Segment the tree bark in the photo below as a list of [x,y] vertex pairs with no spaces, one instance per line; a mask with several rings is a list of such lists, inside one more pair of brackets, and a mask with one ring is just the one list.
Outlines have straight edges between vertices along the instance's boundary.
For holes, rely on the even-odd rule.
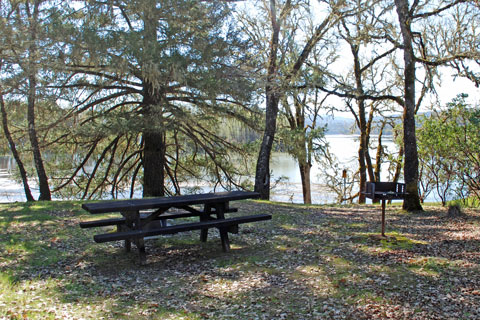
[[144,145],[143,164],[144,173],[143,184],[143,197],[152,197],[163,196],[165,195],[164,186],[165,176],[164,172],[165,162],[165,134],[161,132],[148,131],[143,134]]
[[382,140],[383,132],[386,124],[387,123],[383,122],[379,132],[378,137],[376,155],[376,162],[374,174],[375,178],[375,181],[380,182],[381,180],[381,168],[383,153],[384,153],[383,148]]
[[[297,160],[301,178],[302,191],[304,204],[312,204],[311,187],[311,180],[310,175],[312,164],[313,137],[307,137],[307,126],[312,130],[315,130],[317,115],[317,111],[315,111],[315,115],[312,120],[312,124],[308,126],[305,125],[305,110],[307,104],[306,102],[307,94],[305,94],[303,101],[298,97],[294,97],[295,113],[292,112],[286,96],[282,96],[282,103],[284,107],[285,115],[289,124],[290,130],[293,132],[297,132],[298,136],[298,141],[292,147],[294,151],[292,154]],[[318,97],[316,93],[314,105],[317,108]]]
[[271,89],[267,87],[267,102],[266,113],[265,128],[256,167],[255,186],[254,190],[260,193],[262,199],[269,200],[270,190],[270,157],[276,130],[276,123],[278,112],[278,99]]
[[[358,105],[359,118],[360,138],[360,143],[358,152],[359,170],[359,204],[363,204],[367,201],[364,193],[366,189],[367,175],[367,168],[366,161],[368,150],[368,138],[366,129],[365,106],[365,100],[361,99],[357,101]],[[359,86],[358,90],[363,92],[363,89]]]
[[164,125],[162,120],[163,114],[161,108],[162,103],[167,103],[161,98],[162,94],[159,89],[155,89],[149,81],[144,81],[144,93],[142,113],[143,113],[145,130],[142,132],[143,144],[143,155],[142,159],[143,169],[143,197],[156,197],[165,195],[165,191],[164,187],[165,183],[166,147],[166,135],[163,127]]
[[7,140],[9,144],[10,149],[15,160],[17,164],[22,181],[27,202],[28,201],[35,201],[30,189],[28,182],[27,174],[22,161],[21,160],[14,141],[8,128],[8,122],[7,113],[5,108],[5,104],[3,98],[3,96],[0,92],[0,110],[2,117],[2,121],[3,131]]
[[[360,180],[359,183],[359,204],[364,204],[366,201],[365,191],[367,179],[367,174],[366,157],[368,150],[368,146],[367,127],[365,111],[365,101],[363,98],[357,98],[358,116],[358,126],[360,130],[360,142],[358,151],[359,173]],[[351,49],[354,59],[354,71],[356,86],[356,93],[358,97],[364,96],[364,93],[362,79],[362,75],[359,56],[359,49],[358,45],[350,44]]]
[[276,4],[275,0],[270,0],[270,7],[272,30],[272,34],[269,47],[270,49],[268,60],[267,73],[267,83],[265,88],[266,96],[266,112],[265,127],[256,167],[255,183],[254,190],[260,194],[262,199],[269,200],[270,192],[270,156],[276,130],[276,124],[279,107],[279,89],[275,84],[277,69],[277,56],[279,40],[279,34],[281,23],[277,21],[276,12]]
[[413,41],[412,32],[410,28],[411,19],[409,11],[408,0],[395,0],[396,9],[403,39],[404,49],[404,62],[405,66],[404,77],[404,110],[403,117],[404,139],[405,165],[404,163],[404,176],[408,195],[404,201],[403,205],[403,209],[409,211],[416,211],[423,210],[420,201],[418,187],[418,165],[419,167],[416,139],[415,116],[415,59],[413,47]]
[[398,154],[398,158],[397,158],[395,170],[393,178],[393,182],[398,182],[399,179],[401,174],[403,161],[404,155],[404,149],[403,145],[400,145]]
[[374,120],[374,115],[375,109],[373,105],[372,105],[367,123],[366,130],[366,145],[365,156],[368,176],[371,182],[380,181],[379,179],[377,180],[375,175],[374,172],[374,165],[372,164],[372,160],[370,155],[369,148],[370,143],[371,131],[372,124]]
[[366,154],[366,149],[368,148],[366,135],[365,128],[364,101],[359,99],[358,103],[359,107],[360,131],[360,143],[358,151],[359,173],[360,180],[359,181],[359,204],[363,204],[367,201],[364,193],[365,191],[367,179]]
[[36,24],[38,20],[39,9],[40,1],[35,1],[33,12],[33,17],[31,17],[31,13],[27,7],[26,11],[30,19],[29,26],[31,39],[30,39],[31,43],[29,47],[28,66],[28,80],[27,117],[29,138],[33,154],[35,167],[37,172],[40,195],[39,196],[39,200],[51,200],[51,193],[49,187],[48,178],[44,166],[39,144],[36,130],[35,119],[35,114],[36,92],[37,88],[36,73],[37,71],[35,66],[36,62],[35,60],[38,53],[36,42],[37,40],[37,31]]
[[49,187],[48,180],[44,166],[36,131],[35,120],[35,97],[36,83],[35,76],[29,76],[29,88],[27,109],[28,129],[29,137],[33,155],[35,167],[37,172],[40,195],[38,200],[51,200],[51,195]]
[[[143,79],[143,104],[142,111],[144,118],[145,128],[142,133],[143,141],[143,155],[142,159],[143,169],[143,197],[156,197],[165,195],[165,171],[166,137],[162,119],[163,115],[161,108],[166,101],[163,97],[164,95],[162,88],[152,83],[156,79]],[[144,53],[142,58],[145,69],[150,64],[154,63],[158,57],[155,56],[157,41],[157,33],[158,21],[152,18],[151,12],[146,9],[143,13],[143,38],[143,45]],[[150,10],[156,10],[154,2],[150,2]]]
[[311,185],[310,174],[312,165],[305,161],[306,162],[302,163],[301,164],[299,160],[299,166],[301,178],[302,186],[303,198],[304,204],[310,204],[312,203],[311,190]]
[[[300,142],[302,150],[298,159],[299,167],[301,178],[303,199],[305,204],[312,204],[311,187],[311,179],[312,157],[312,144],[311,137],[308,142],[304,134]],[[296,102],[296,120],[297,126],[303,130],[305,130],[305,114],[302,110],[302,105],[298,102]]]

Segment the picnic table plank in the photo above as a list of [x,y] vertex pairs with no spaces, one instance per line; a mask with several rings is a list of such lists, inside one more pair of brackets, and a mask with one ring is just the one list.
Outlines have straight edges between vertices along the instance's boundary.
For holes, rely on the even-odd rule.
[[99,243],[120,240],[139,238],[141,238],[158,235],[173,234],[181,232],[196,230],[204,228],[217,228],[221,229],[236,225],[243,223],[247,223],[268,220],[272,219],[271,215],[265,214],[258,214],[255,215],[222,219],[217,219],[201,222],[187,223],[170,226],[149,230],[134,230],[119,232],[114,232],[97,235],[94,236],[94,240]]
[[109,201],[93,203],[86,203],[82,205],[82,208],[92,214],[127,211],[135,211],[149,209],[165,208],[187,206],[198,204],[205,204],[221,202],[225,202],[248,199],[255,199],[260,197],[260,194],[255,192],[231,191],[232,192],[211,193],[179,196],[141,199]]
[[[83,228],[101,227],[106,226],[121,225],[125,224],[125,217],[119,217],[117,218],[111,218],[96,220],[86,221],[80,222],[80,227]],[[166,213],[159,216],[154,219],[156,220],[163,220],[183,218],[198,216],[200,214],[193,212],[181,212],[177,213]],[[237,208],[229,208],[226,212],[230,213],[239,211]],[[216,211],[212,211],[213,215]]]

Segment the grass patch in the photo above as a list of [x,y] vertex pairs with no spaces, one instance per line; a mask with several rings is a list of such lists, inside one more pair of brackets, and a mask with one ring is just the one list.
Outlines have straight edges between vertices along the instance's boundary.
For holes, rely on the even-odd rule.
[[428,244],[428,242],[409,238],[409,237],[398,232],[393,231],[385,234],[387,238],[380,237],[378,233],[366,232],[355,232],[352,237],[352,241],[365,245],[360,247],[362,250],[366,250],[371,251],[370,249],[377,251],[385,252],[393,250],[412,250],[416,247]]
[[386,234],[387,238],[381,240],[381,244],[383,248],[388,249],[395,250],[399,249],[406,250],[410,250],[419,245],[424,245],[428,243],[425,241],[421,241],[409,238],[397,232],[390,232]]
[[414,272],[421,275],[434,276],[438,277],[447,269],[454,265],[450,260],[444,258],[436,257],[418,257],[410,260],[408,268]]
[[475,197],[469,197],[469,198],[461,200],[455,200],[449,201],[447,202],[447,206],[450,206],[457,205],[461,207],[470,208],[479,208],[480,206],[480,199],[479,199]]

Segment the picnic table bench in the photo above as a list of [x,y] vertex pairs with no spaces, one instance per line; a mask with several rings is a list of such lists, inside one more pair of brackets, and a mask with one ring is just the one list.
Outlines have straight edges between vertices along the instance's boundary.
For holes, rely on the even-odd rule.
[[[119,212],[123,217],[112,218],[81,222],[79,227],[88,228],[110,226],[117,226],[117,231],[94,235],[94,241],[98,243],[113,241],[124,240],[126,252],[131,250],[131,243],[135,244],[139,251],[140,261],[143,265],[146,261],[145,238],[153,236],[171,234],[194,230],[201,230],[200,239],[203,242],[207,241],[208,231],[211,227],[219,229],[223,252],[228,252],[230,248],[228,233],[238,233],[238,225],[241,224],[272,219],[270,214],[260,214],[227,218],[224,213],[237,212],[237,208],[230,208],[230,201],[259,198],[260,194],[255,192],[237,191],[230,192],[210,193],[179,196],[96,202],[83,204],[82,208],[92,214]],[[167,225],[167,220],[187,217],[199,217],[199,221],[195,222],[180,223],[173,225]],[[182,211],[173,212],[166,212],[173,207]],[[193,206],[203,206],[202,210]]]
[[367,182],[366,187],[365,196],[373,200],[382,200],[382,220],[381,233],[382,237],[385,237],[385,209],[387,200],[404,199],[407,194],[405,190],[405,183],[387,182]]

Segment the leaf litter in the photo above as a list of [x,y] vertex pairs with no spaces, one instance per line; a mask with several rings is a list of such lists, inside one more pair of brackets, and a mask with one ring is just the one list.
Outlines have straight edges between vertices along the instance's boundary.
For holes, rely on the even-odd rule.
[[[91,237],[100,230],[81,230],[77,223],[86,216],[78,216],[68,211],[51,213],[55,223],[25,222],[2,224],[1,249],[8,253],[0,259],[0,319],[96,319],[125,318],[148,319],[480,319],[480,210],[469,210],[464,218],[447,218],[446,209],[428,206],[424,213],[406,214],[394,206],[387,208],[387,239],[379,239],[380,221],[380,208],[372,205],[347,207],[307,206],[244,201],[236,203],[240,212],[272,213],[272,221],[241,225],[239,235],[231,235],[232,250],[228,253],[221,252],[218,232],[211,231],[207,243],[200,243],[196,232],[184,233],[147,242],[148,264],[144,266],[137,265],[136,252],[125,254],[121,243],[95,244]],[[37,232],[28,232],[31,227]]]

